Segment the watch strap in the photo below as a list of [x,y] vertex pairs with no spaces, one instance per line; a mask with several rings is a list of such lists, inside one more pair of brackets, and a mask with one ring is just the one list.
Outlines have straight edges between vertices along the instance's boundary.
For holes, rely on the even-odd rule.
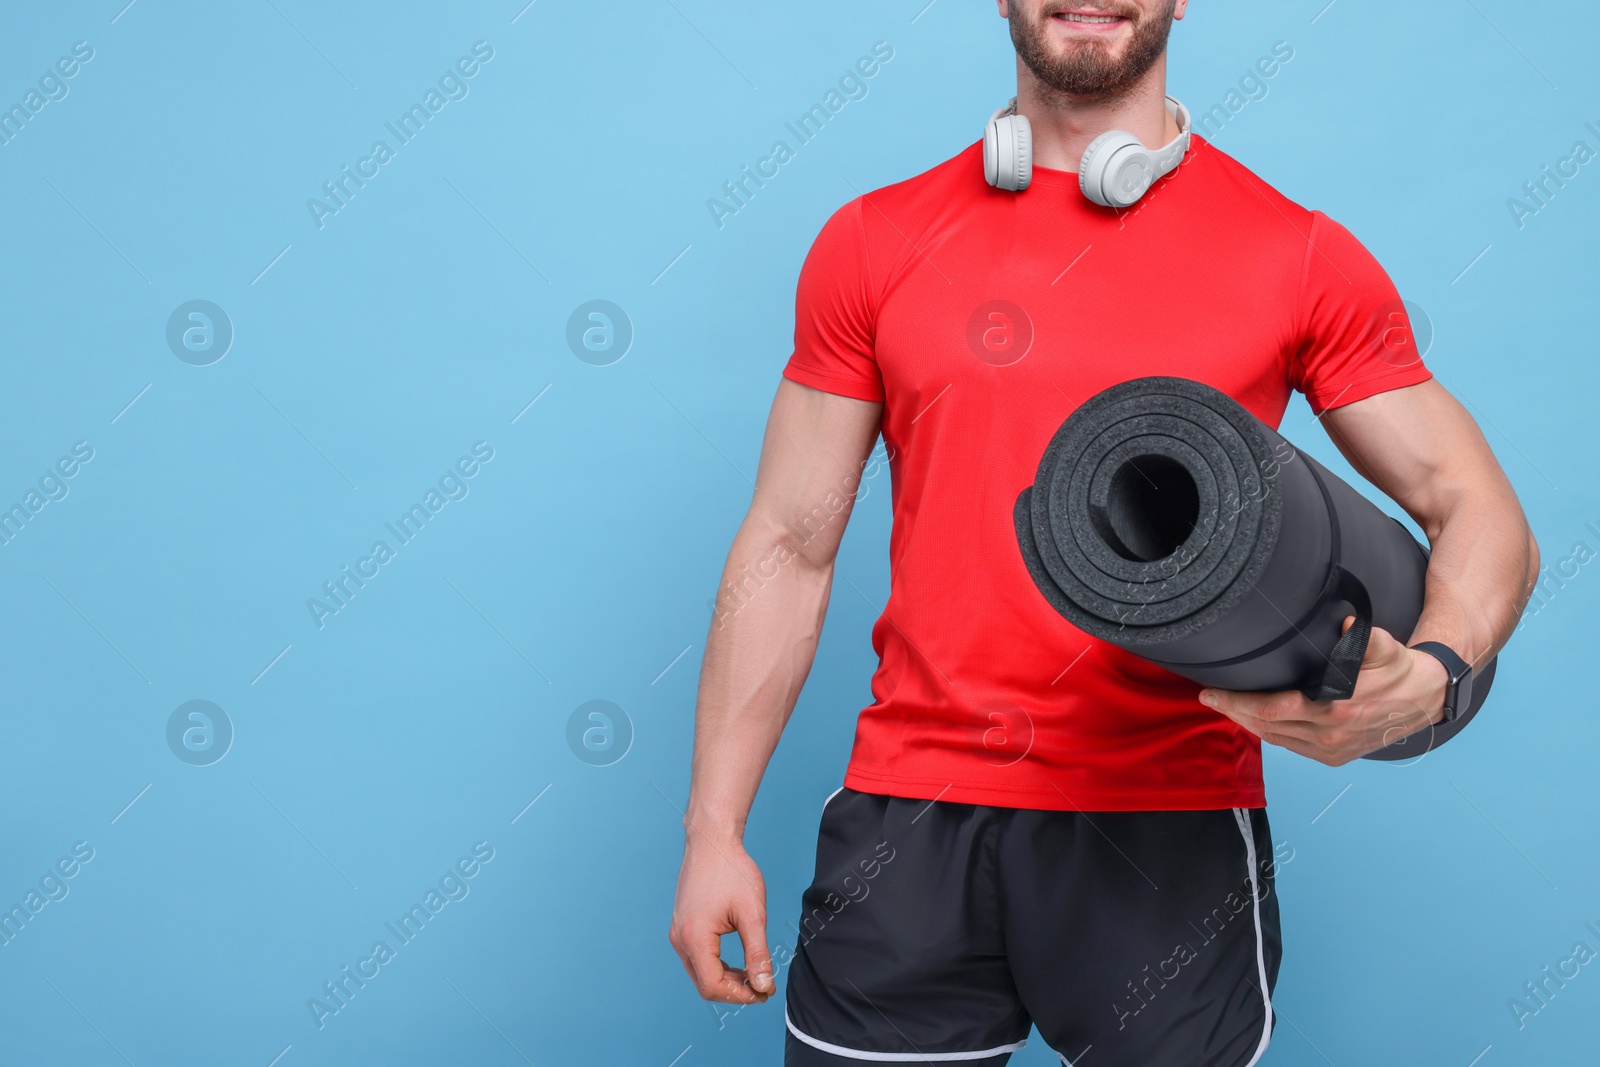
[[1422,641],[1410,646],[1414,650],[1424,652],[1439,660],[1446,667],[1448,680],[1445,698],[1444,721],[1453,723],[1462,710],[1460,697],[1462,681],[1472,674],[1471,666],[1447,645],[1436,641]]

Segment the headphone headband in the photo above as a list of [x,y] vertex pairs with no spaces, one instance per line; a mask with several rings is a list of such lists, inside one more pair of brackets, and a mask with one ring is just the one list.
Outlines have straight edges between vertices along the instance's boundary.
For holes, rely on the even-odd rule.
[[1190,114],[1186,106],[1169,94],[1164,99],[1168,113],[1172,116],[1179,129],[1179,134],[1170,142],[1153,153],[1159,177],[1165,175],[1177,166],[1186,153],[1191,141],[1192,129]]

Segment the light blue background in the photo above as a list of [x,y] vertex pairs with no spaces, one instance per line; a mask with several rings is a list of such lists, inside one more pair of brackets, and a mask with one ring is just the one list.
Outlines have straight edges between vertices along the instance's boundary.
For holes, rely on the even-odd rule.
[[[7,7],[0,30],[0,103],[12,104],[79,39],[95,56],[0,154],[5,223],[0,269],[0,505],[10,506],[80,439],[95,456],[0,554],[5,771],[0,777],[0,904],[10,905],[79,840],[95,855],[0,953],[0,1061],[9,1064],[637,1064],[656,1067],[780,1062],[780,1004],[719,1016],[695,996],[665,938],[680,850],[696,680],[719,569],[750,492],[766,410],[789,346],[793,284],[808,242],[831,211],[855,194],[925,170],[969,144],[1012,85],[1011,46],[989,3],[915,0],[758,5],[717,0],[361,5],[100,0]],[[1197,2],[1174,34],[1173,90],[1198,111],[1218,102],[1277,40],[1296,54],[1215,140],[1296,201],[1325,210],[1369,245],[1435,329],[1429,364],[1479,415],[1553,565],[1580,541],[1597,550],[1595,286],[1600,163],[1591,163],[1519,230],[1505,202],[1582,139],[1600,150],[1592,5]],[[1554,595],[1503,656],[1493,704],[1467,736],[1419,765],[1326,768],[1275,750],[1266,755],[1274,837],[1294,849],[1280,876],[1287,951],[1270,1065],[1591,1063],[1600,1029],[1600,967],[1587,967],[1519,1031],[1506,1002],[1600,923],[1599,740],[1592,672],[1600,566],[1588,565]],[[838,584],[814,671],[752,814],[747,843],[768,879],[771,938],[789,942],[823,800],[839,783],[873,663],[867,631],[887,590],[888,477],[869,484],[842,549]],[[321,230],[305,204],[480,39],[495,58]],[[721,230],[705,204],[879,40],[895,58]],[[479,440],[495,458],[321,630],[305,605]],[[306,1005],[479,840],[495,858],[320,1031]],[[578,360],[564,342],[568,314],[591,298],[619,303],[636,331],[626,358],[602,368]],[[167,316],[193,298],[224,307],[237,334],[225,359],[196,368],[167,349]],[[195,768],[166,747],[167,717],[193,698],[220,704],[237,732],[224,760]],[[591,698],[619,704],[635,730],[625,758],[597,768],[568,748],[567,717]],[[1284,433],[1348,473],[1298,398]],[[1057,1062],[1036,1039],[1015,1064]]]

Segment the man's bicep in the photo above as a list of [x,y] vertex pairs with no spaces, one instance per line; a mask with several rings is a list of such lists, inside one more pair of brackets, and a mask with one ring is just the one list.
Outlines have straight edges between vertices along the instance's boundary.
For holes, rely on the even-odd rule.
[[878,431],[882,404],[823,391],[781,378],[767,423],[749,520],[784,538],[808,563],[825,564],[835,556]]
[[1418,384],[1382,392],[1352,403],[1327,410],[1321,419],[1331,439],[1356,470],[1395,501],[1432,537],[1452,506],[1464,494],[1483,491],[1509,492],[1509,484],[1478,426],[1463,406],[1436,381],[1431,379]]
[[1315,211],[1306,249],[1297,308],[1299,319],[1296,347],[1289,366],[1290,385],[1305,394],[1315,413],[1424,381],[1430,377],[1414,337],[1407,309],[1380,263],[1349,230]]

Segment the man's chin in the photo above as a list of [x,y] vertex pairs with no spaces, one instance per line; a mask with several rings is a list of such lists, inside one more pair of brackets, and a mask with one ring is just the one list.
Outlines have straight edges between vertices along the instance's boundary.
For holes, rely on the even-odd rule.
[[1049,58],[1056,64],[1080,64],[1091,62],[1097,65],[1115,66],[1120,60],[1124,50],[1108,42],[1093,41],[1091,42],[1073,42],[1065,46],[1055,49]]
[[1131,32],[1123,32],[1116,35],[1101,35],[1091,36],[1069,32],[1052,32],[1047,35],[1052,60],[1058,62],[1078,61],[1091,57],[1098,61],[1115,63],[1126,53],[1131,37]]
[[1085,88],[1080,91],[1093,95],[1109,87],[1109,83],[1118,81],[1117,73],[1120,68],[1121,52],[1103,44],[1096,43],[1085,46],[1062,49],[1049,57],[1051,67],[1058,71],[1073,71],[1068,80],[1085,84]]

